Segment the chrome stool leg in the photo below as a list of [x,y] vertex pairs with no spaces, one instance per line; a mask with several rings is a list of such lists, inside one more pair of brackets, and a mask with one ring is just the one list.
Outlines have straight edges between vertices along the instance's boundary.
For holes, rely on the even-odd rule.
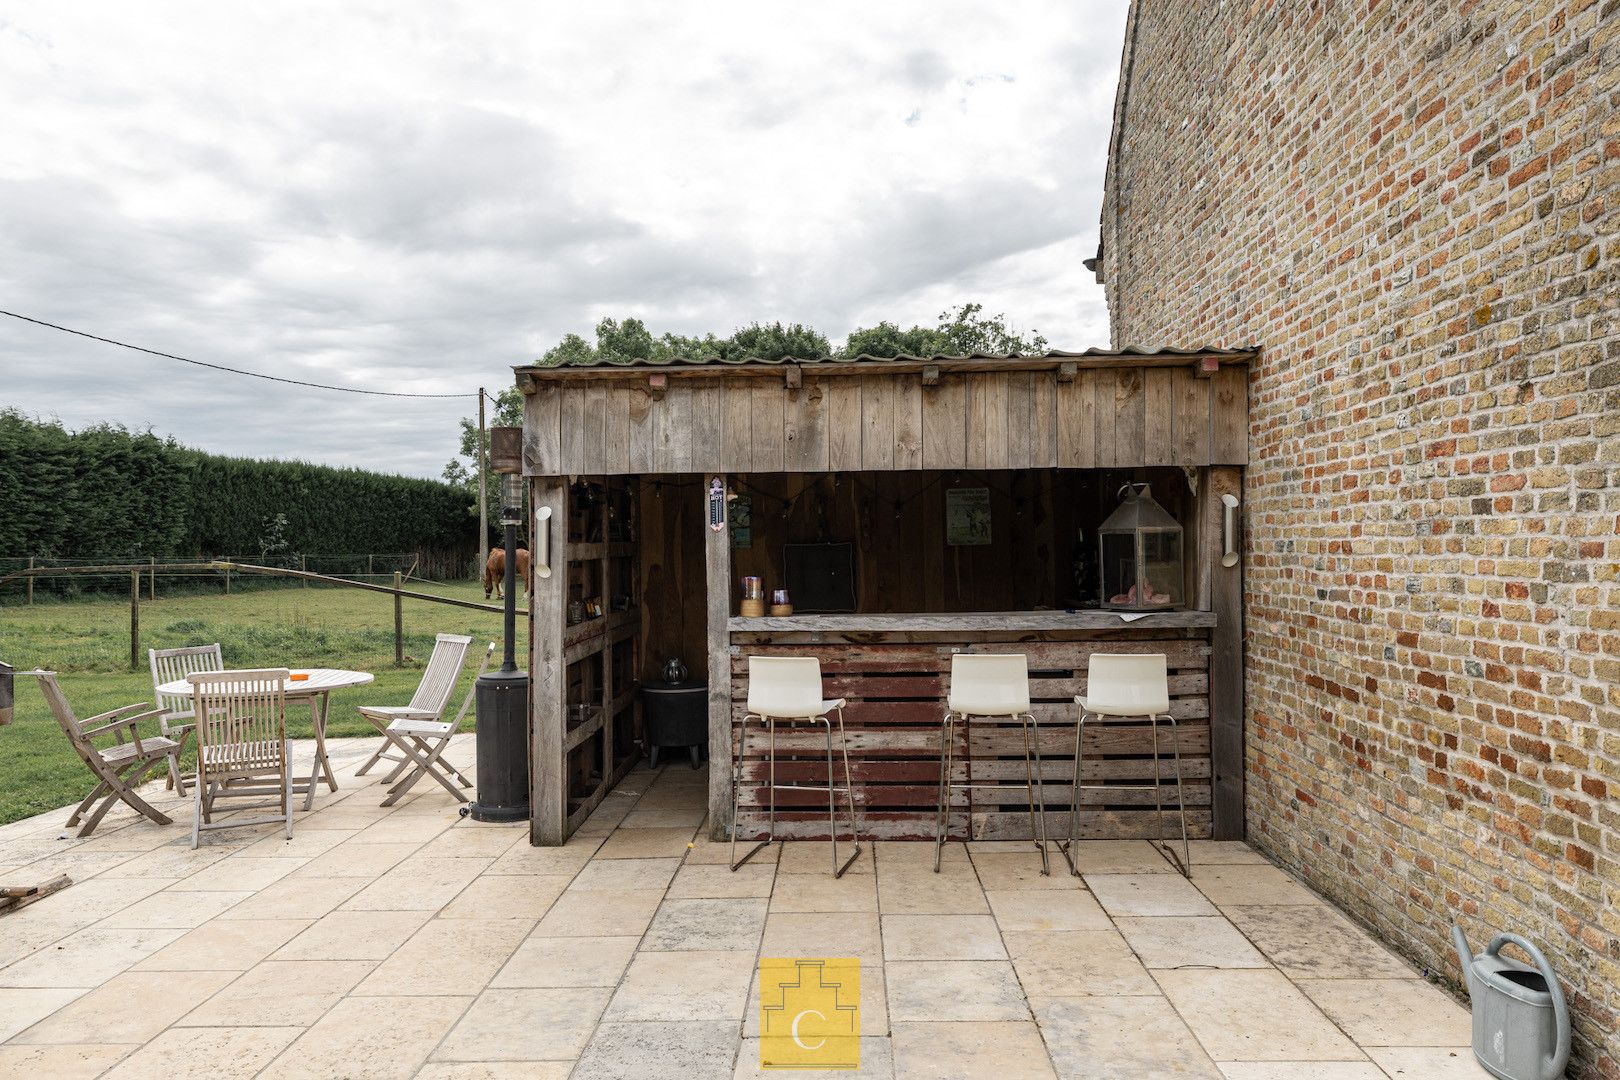
[[[774,841],[775,797],[775,757],[774,720],[748,714],[743,717],[736,759],[733,766],[733,805],[730,870],[734,871]],[[749,719],[759,719],[769,727],[769,812],[767,838],[759,842],[739,860],[736,856],[741,781]]]
[[[846,797],[849,809],[852,832],[853,851],[850,857],[835,873],[835,878],[839,878],[859,855],[861,850],[859,838],[861,819],[857,811],[851,770],[849,762],[846,734],[844,724],[842,706],[837,709],[840,752],[843,760]],[[836,821],[832,820],[834,838],[836,841]],[[831,787],[831,762],[829,758],[829,787]],[[835,845],[834,852],[834,862],[836,866],[837,860]],[[829,739],[831,731],[829,724]]]
[[1082,781],[1083,739],[1087,714],[1082,712],[1077,720],[1073,768],[1073,779],[1071,795],[1071,811],[1068,841],[1062,848],[1069,865],[1071,875],[1077,877],[1081,876],[1075,856],[1075,851],[1079,836],[1079,815],[1083,788]]
[[942,849],[948,824],[948,801],[951,788],[950,777],[953,765],[955,713],[947,711],[942,723],[938,809],[936,819],[936,846],[935,873],[941,872]]
[[[1182,845],[1182,854],[1179,861],[1163,835],[1162,807],[1160,811],[1160,842],[1155,845],[1183,876],[1190,878],[1190,847],[1187,830],[1184,787],[1179,752],[1179,729],[1177,720],[1169,714],[1163,714],[1163,719],[1169,721],[1172,729],[1172,745],[1177,783],[1178,807]],[[1157,729],[1158,717],[1154,717],[1155,743],[1155,779],[1158,775],[1157,754]]]
[[1032,712],[1021,715],[1025,748],[1027,789],[1027,799],[1036,846],[1040,849],[1042,860],[1042,876],[1049,876],[1050,869],[1045,826],[1044,794],[1040,787],[1040,765],[1038,724]]

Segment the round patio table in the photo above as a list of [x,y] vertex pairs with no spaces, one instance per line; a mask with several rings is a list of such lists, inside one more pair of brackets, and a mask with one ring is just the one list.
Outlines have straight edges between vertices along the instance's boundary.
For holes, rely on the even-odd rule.
[[[298,780],[293,783],[293,791],[305,794],[304,811],[312,809],[314,793],[322,777],[333,792],[337,790],[334,774],[326,754],[325,733],[329,695],[332,690],[368,684],[374,681],[375,676],[368,672],[339,669],[289,669],[291,676],[308,676],[301,680],[290,678],[284,684],[284,695],[288,702],[308,701],[315,737],[315,759],[308,781]],[[192,687],[188,680],[182,679],[158,685],[155,692],[162,695],[192,696]]]

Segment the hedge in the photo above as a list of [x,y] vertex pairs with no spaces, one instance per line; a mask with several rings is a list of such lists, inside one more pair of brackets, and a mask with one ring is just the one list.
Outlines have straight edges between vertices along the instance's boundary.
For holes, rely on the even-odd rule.
[[470,516],[465,492],[442,482],[299,462],[223,457],[186,448],[167,438],[107,424],[70,432],[58,424],[35,421],[14,410],[0,410],[0,555],[84,559],[163,555],[182,557],[263,552],[272,547],[296,553],[473,549],[476,543],[476,521]]

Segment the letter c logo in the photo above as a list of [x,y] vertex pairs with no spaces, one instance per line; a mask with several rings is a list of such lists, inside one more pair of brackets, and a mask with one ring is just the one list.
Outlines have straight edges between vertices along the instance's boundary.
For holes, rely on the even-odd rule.
[[809,1045],[802,1041],[799,1034],[799,1025],[804,1015],[813,1015],[820,1019],[825,1020],[825,1015],[815,1010],[805,1010],[796,1015],[793,1019],[791,1027],[791,1036],[796,1045],[801,1049],[811,1051],[818,1049],[825,1044],[825,1038],[813,1045]]

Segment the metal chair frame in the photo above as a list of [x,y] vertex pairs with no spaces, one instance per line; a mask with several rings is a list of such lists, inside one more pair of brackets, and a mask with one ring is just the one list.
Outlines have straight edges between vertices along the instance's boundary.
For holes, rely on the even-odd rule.
[[[786,718],[780,718],[791,725],[799,720],[824,726],[826,737],[827,784],[776,784],[776,725],[779,718],[750,713],[744,715],[732,774],[733,808],[731,828],[731,870],[735,871],[756,854],[775,841],[776,791],[783,790],[827,791],[832,865],[835,879],[840,878],[860,854],[860,820],[854,795],[843,717],[844,702],[840,699],[830,711],[836,714],[844,772],[843,790],[847,800],[854,851],[840,864],[838,853],[836,810],[836,796],[840,787],[834,783],[834,759],[831,722],[826,715]],[[750,720],[758,720],[767,727],[769,771],[767,789],[770,793],[767,836],[738,860],[736,854],[743,763]]]
[[[1088,713],[1082,709],[1076,727],[1072,802],[1069,840],[1063,845],[1066,852],[1078,839],[1078,825],[1082,791],[1093,790],[1113,792],[1150,790],[1154,792],[1159,836],[1148,841],[1182,876],[1190,878],[1190,847],[1187,833],[1185,799],[1179,747],[1179,726],[1175,717],[1168,713],[1144,714],[1140,716],[1117,716],[1113,714]],[[1153,783],[1129,785],[1081,784],[1083,738],[1088,717],[1095,723],[1146,720],[1151,728],[1154,766]],[[1160,774],[1159,729],[1161,720],[1169,722],[1177,787],[1177,802],[1182,843],[1182,854],[1179,860],[1165,838],[1164,811]],[[1071,872],[1077,877],[1080,873],[1070,857]],[[1082,700],[1077,696],[1075,700],[1077,704]]]
[[[971,716],[993,714],[973,714],[947,710],[942,721],[939,791],[936,817],[935,872],[941,871],[943,846],[949,815],[948,801],[951,792],[958,790],[989,789],[1005,790],[1005,784],[975,784],[972,780],[972,755],[963,759],[968,775],[964,782],[959,783],[949,780],[955,761],[954,751],[955,731],[958,716],[966,730]],[[1026,793],[1034,843],[1042,855],[1042,876],[1050,876],[1050,867],[1045,821],[1044,791],[1037,779],[1043,771],[1039,747],[1039,724],[1033,713],[1026,711],[1006,716],[1021,721],[1026,767]],[[1058,847],[1073,871],[1074,863],[1066,844]]]

